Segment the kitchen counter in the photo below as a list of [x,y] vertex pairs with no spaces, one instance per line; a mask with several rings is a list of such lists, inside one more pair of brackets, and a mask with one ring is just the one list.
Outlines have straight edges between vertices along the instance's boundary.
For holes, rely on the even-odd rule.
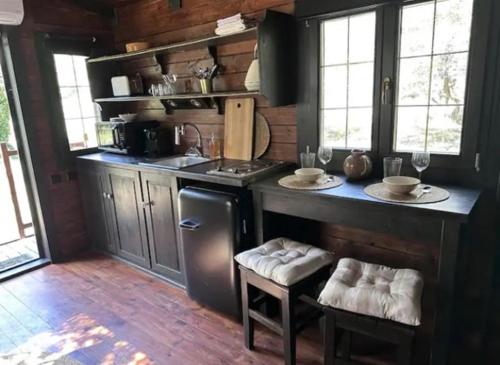
[[219,184],[239,187],[243,187],[271,175],[281,170],[287,166],[286,164],[270,171],[263,172],[259,175],[240,178],[232,178],[207,174],[208,171],[216,169],[219,166],[226,166],[242,162],[238,160],[222,159],[204,163],[181,169],[171,169],[147,165],[142,165],[142,163],[151,163],[160,160],[146,157],[142,157],[116,154],[105,152],[101,152],[87,155],[79,156],[78,159],[93,162],[102,163],[111,166],[126,168],[131,168],[150,171],[159,171],[170,174],[179,178]]

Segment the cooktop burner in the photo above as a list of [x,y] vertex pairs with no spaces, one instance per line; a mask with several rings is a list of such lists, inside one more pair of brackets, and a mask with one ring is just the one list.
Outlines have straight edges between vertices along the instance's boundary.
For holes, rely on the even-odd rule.
[[221,176],[236,178],[243,178],[256,175],[274,168],[283,164],[283,162],[279,161],[254,160],[252,161],[244,161],[228,164],[227,165],[222,163],[215,169],[207,171],[207,174]]

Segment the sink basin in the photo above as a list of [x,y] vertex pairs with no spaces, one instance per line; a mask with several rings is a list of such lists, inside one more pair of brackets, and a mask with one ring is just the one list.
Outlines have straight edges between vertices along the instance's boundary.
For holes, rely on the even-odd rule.
[[203,157],[187,156],[181,155],[183,156],[179,156],[171,157],[152,162],[148,162],[140,163],[142,165],[165,168],[170,169],[180,169],[212,161],[211,159]]

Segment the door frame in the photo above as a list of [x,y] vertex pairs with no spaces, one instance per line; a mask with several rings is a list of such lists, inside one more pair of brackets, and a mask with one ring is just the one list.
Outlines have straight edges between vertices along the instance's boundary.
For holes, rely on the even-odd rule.
[[51,248],[49,237],[52,236],[49,227],[53,226],[50,217],[48,201],[49,193],[46,186],[42,183],[43,179],[42,165],[39,156],[41,156],[34,143],[36,137],[32,123],[33,118],[28,102],[29,96],[27,90],[29,90],[23,60],[18,49],[10,46],[11,42],[11,30],[3,26],[0,30],[0,62],[4,79],[11,115],[14,132],[18,146],[19,155],[26,187],[39,254],[40,259],[30,262],[26,267],[22,265],[12,270],[7,271],[0,276],[0,281],[50,263],[54,258],[54,252]]

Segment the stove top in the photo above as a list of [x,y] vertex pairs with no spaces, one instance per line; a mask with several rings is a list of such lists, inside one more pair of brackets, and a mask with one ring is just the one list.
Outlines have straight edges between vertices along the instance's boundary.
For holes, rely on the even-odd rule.
[[207,174],[226,177],[243,179],[251,176],[255,176],[268,171],[276,168],[283,165],[285,163],[281,161],[257,160],[250,161],[245,161],[230,163],[228,164],[222,163],[215,169],[207,171]]

